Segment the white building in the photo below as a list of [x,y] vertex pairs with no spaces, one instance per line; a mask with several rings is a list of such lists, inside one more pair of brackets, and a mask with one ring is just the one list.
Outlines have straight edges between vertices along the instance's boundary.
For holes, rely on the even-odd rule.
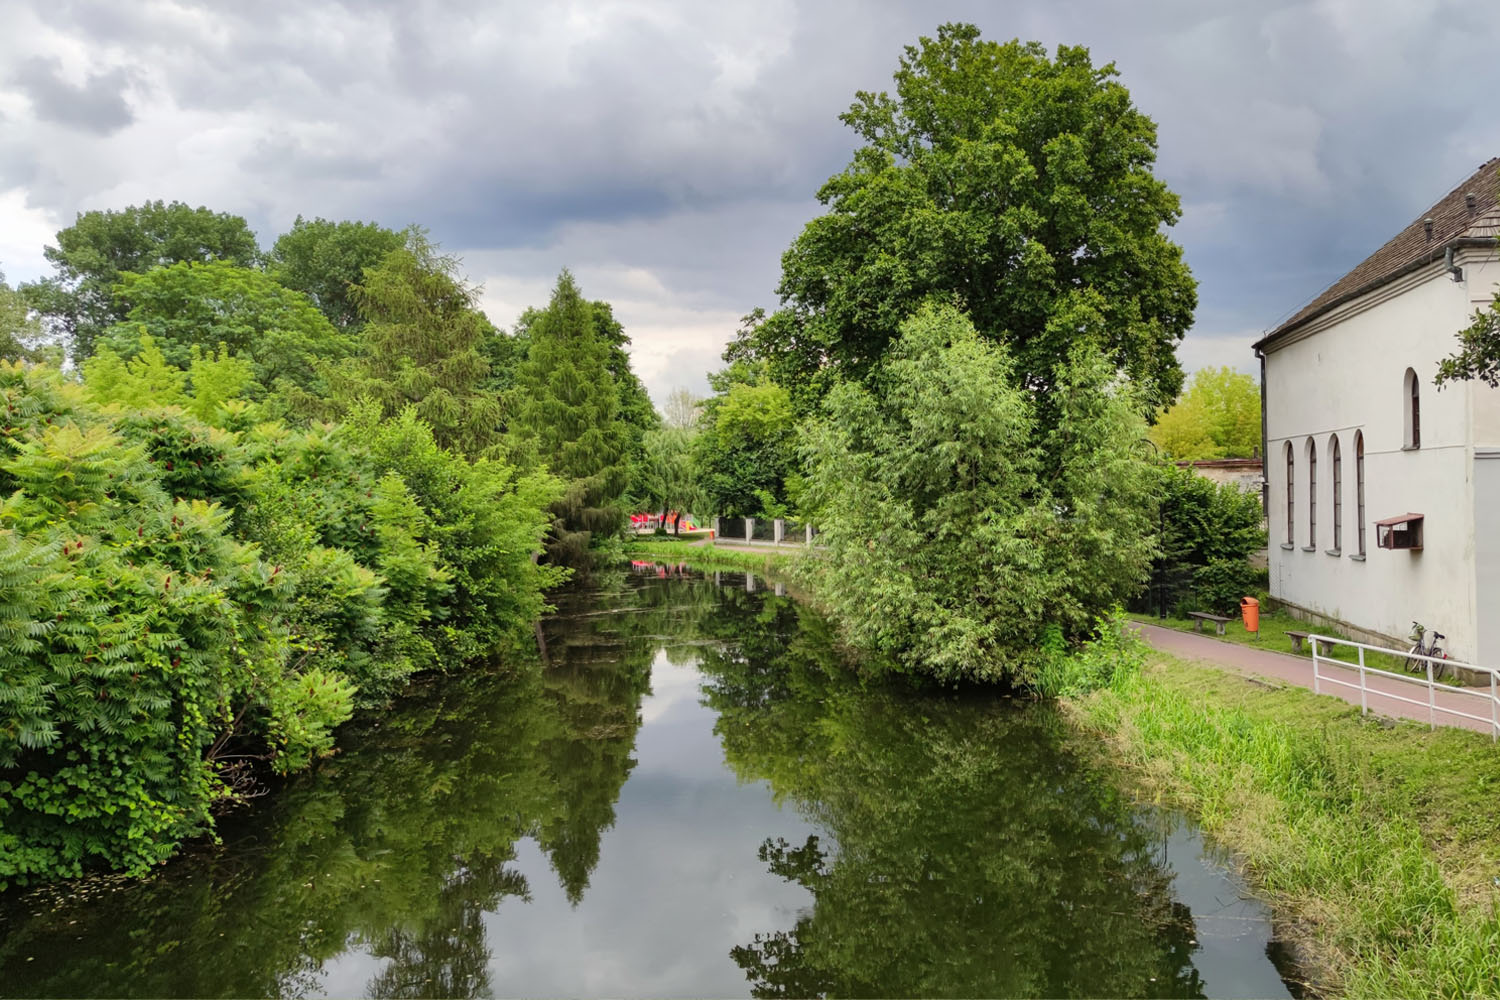
[[1434,386],[1438,363],[1458,349],[1455,333],[1469,325],[1475,310],[1489,305],[1500,280],[1500,164],[1492,159],[1380,249],[1255,345],[1262,367],[1271,594],[1300,616],[1360,638],[1386,643],[1404,642],[1414,620],[1445,634],[1448,655],[1461,660],[1500,667],[1500,391],[1475,381]]

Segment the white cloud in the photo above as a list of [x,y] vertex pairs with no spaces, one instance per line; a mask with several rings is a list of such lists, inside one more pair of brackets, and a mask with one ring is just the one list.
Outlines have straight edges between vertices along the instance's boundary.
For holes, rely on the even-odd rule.
[[[1219,355],[1229,331],[1262,327],[1348,268],[1496,149],[1500,104],[1479,98],[1500,86],[1500,22],[1455,3],[1396,0],[1169,2],[1146,6],[1032,0],[1003,8],[974,0],[936,0],[931,6],[857,0],[695,3],[654,0],[505,5],[459,0],[442,5],[269,0],[251,5],[121,4],[109,0],[6,0],[0,48],[0,264],[16,279],[44,273],[41,246],[78,211],[174,198],[246,215],[267,242],[298,214],[429,225],[437,241],[465,251],[495,321],[508,324],[524,306],[541,303],[559,267],[572,266],[590,296],[617,300],[644,377],[657,393],[679,382],[697,386],[746,310],[773,305],[780,254],[815,212],[814,191],[846,162],[854,136],[836,120],[858,89],[888,88],[901,48],[946,20],[974,20],[989,37],[1089,44],[1097,63],[1115,60],[1138,105],[1159,123],[1160,175],[1183,196],[1186,217],[1174,233],[1201,282],[1201,329],[1184,344],[1184,361]],[[35,59],[56,61],[41,93],[14,74]],[[1436,60],[1466,67],[1459,85],[1432,76]]]

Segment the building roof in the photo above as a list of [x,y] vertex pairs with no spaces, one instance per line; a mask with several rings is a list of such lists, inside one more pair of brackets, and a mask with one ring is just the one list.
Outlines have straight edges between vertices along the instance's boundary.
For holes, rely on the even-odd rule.
[[[1470,176],[1364,261],[1334,283],[1254,345],[1259,348],[1340,305],[1369,292],[1409,272],[1441,259],[1448,248],[1492,243],[1500,233],[1500,156],[1483,164]],[[1430,237],[1425,225],[1431,220]]]

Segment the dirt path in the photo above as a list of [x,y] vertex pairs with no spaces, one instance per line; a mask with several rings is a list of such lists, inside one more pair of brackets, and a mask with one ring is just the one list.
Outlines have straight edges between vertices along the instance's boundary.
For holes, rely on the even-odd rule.
[[[1180,658],[1310,689],[1314,687],[1312,659],[1218,640],[1213,637],[1137,622],[1142,635],[1154,648]],[[1428,693],[1425,684],[1409,683],[1370,673],[1367,681],[1369,710],[1383,715],[1425,722],[1429,721]],[[1487,690],[1475,688],[1476,696],[1439,691],[1435,695],[1437,723],[1489,733],[1492,729],[1491,722],[1471,720],[1444,713],[1442,707],[1455,708],[1478,716],[1487,716],[1492,712]],[[1358,684],[1358,668],[1336,666],[1325,660],[1319,669],[1323,679],[1320,692],[1359,706],[1362,694],[1358,689],[1330,683],[1330,677]],[[1388,697],[1389,692],[1422,701],[1420,705],[1408,704]]]

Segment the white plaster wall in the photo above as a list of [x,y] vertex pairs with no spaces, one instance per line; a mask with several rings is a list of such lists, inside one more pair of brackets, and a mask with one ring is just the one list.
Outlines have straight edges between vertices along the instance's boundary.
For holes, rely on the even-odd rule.
[[[1439,392],[1431,384],[1440,358],[1453,352],[1454,336],[1472,310],[1469,284],[1452,282],[1437,264],[1412,283],[1398,283],[1341,310],[1339,321],[1317,333],[1269,351],[1266,364],[1271,592],[1275,597],[1396,640],[1406,636],[1414,619],[1447,634],[1449,654],[1464,660],[1477,655],[1471,427],[1472,386],[1463,382]],[[1377,549],[1373,521],[1408,512],[1425,514],[1424,550],[1414,552]],[[1404,372],[1412,366],[1421,380],[1421,449],[1404,451]],[[1331,554],[1333,493],[1330,436],[1337,434],[1343,451],[1343,538],[1340,554]],[[1355,431],[1365,434],[1366,559],[1357,560]],[[1318,446],[1318,545],[1308,552],[1306,442],[1310,435]],[[1296,531],[1291,548],[1285,546],[1286,473],[1283,447],[1292,440],[1296,462]],[[1369,301],[1403,286],[1404,290],[1373,305]]]
[[1500,449],[1481,451],[1476,457],[1474,468],[1475,494],[1475,518],[1477,633],[1476,663],[1487,666],[1500,666]]
[[[1469,313],[1487,308],[1492,304],[1495,287],[1500,286],[1500,256],[1465,254],[1461,258],[1470,295]],[[1500,447],[1500,388],[1493,388],[1477,383],[1472,389],[1473,417],[1473,442],[1478,447]],[[1467,315],[1459,329],[1469,324]]]

